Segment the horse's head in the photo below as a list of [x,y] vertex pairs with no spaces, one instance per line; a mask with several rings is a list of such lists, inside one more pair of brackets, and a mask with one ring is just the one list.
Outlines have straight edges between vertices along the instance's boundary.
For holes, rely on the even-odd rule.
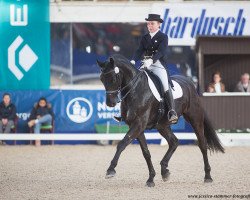
[[114,107],[119,101],[119,95],[121,87],[121,82],[120,71],[118,67],[116,66],[113,58],[110,58],[109,61],[103,62],[97,61],[98,64],[101,69],[101,72],[100,79],[102,82],[105,88],[106,92],[106,104],[110,107]]

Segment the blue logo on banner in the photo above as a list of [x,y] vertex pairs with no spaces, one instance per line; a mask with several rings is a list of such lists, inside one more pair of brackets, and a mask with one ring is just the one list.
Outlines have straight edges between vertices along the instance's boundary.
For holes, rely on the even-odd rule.
[[79,97],[71,100],[67,105],[66,111],[67,115],[71,121],[75,122],[76,123],[82,123],[88,121],[91,117],[93,113],[93,107],[90,101],[85,98]]
[[189,37],[194,38],[198,35],[212,35],[235,36],[242,36],[246,22],[246,18],[243,17],[243,9],[239,9],[237,14],[235,17],[231,16],[225,17],[212,17],[206,16],[206,9],[202,9],[200,16],[196,18],[190,17],[180,17],[182,16],[171,17],[169,14],[170,10],[166,8],[164,16],[164,22],[162,25],[161,30],[165,33],[171,38],[183,38],[186,32],[187,26],[191,26],[191,32],[187,34]]

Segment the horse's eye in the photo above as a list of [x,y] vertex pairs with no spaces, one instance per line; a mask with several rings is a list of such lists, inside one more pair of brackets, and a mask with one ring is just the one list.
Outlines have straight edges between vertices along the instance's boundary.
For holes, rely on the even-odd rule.
[[115,83],[116,81],[114,77],[112,80],[112,83]]

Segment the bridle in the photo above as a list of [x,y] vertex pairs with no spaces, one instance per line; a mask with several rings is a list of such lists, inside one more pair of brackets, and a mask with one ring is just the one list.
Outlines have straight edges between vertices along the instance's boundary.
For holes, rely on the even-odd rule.
[[116,82],[120,82],[119,83],[118,89],[114,90],[107,91],[106,89],[106,94],[113,94],[119,92],[121,88],[121,80],[119,72],[119,68],[117,67],[115,67],[114,70],[108,71],[110,72],[105,72],[101,70],[103,75],[106,76],[109,74],[113,73],[113,71],[116,75],[115,74],[116,80]]
[[[134,87],[134,85],[138,79],[138,78],[142,73],[142,71],[141,71],[132,78],[128,84],[123,87],[121,87],[121,82],[120,71],[118,67],[116,66],[113,68],[115,69],[108,72],[103,72],[102,70],[102,74],[105,76],[109,75],[107,74],[115,73],[116,79],[116,84],[118,81],[118,88],[115,90],[106,90],[106,95],[111,95],[117,93],[118,98],[118,102],[116,103],[122,102],[132,90]],[[126,95],[121,96],[122,92],[132,84],[133,86],[124,94]]]

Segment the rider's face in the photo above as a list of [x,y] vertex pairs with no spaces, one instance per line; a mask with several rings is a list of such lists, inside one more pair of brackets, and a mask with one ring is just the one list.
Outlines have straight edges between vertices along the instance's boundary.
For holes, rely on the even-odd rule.
[[151,33],[156,32],[160,27],[160,22],[156,21],[148,21],[147,24],[148,31]]

